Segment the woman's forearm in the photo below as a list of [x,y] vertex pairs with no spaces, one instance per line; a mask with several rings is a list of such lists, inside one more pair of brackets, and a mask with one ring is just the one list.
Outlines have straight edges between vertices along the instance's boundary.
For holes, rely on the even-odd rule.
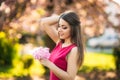
[[52,25],[58,22],[59,16],[57,15],[53,15],[55,16],[52,16],[44,18],[41,19],[40,22],[42,24]]
[[56,66],[55,64],[51,63],[51,64],[47,66],[56,76],[60,78],[60,80],[73,80],[75,78],[72,77],[65,71]]
[[53,15],[55,16],[45,17],[47,18],[42,18],[40,21],[40,29],[48,34],[49,38],[50,37],[56,44],[59,39],[58,35],[58,31],[57,30],[56,31],[59,17],[58,15]]

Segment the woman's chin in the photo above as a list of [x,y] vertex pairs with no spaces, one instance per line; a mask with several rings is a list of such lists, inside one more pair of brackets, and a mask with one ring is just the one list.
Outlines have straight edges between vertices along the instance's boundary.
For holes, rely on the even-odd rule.
[[64,37],[62,36],[60,36],[60,39],[64,39]]

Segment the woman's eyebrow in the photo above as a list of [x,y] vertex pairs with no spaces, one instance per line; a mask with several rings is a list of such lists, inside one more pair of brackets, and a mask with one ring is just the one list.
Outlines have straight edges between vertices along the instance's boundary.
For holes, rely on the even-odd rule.
[[66,26],[67,25],[62,25],[58,24],[58,25],[64,27],[62,26]]

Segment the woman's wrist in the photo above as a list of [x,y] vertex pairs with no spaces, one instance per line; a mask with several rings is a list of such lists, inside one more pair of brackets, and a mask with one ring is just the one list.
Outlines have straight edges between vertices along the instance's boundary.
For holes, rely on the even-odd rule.
[[57,15],[52,16],[43,18],[42,17],[39,21],[39,23],[51,25],[57,23],[59,18],[59,16]]
[[53,62],[49,61],[48,65],[47,66],[49,69],[54,65]]

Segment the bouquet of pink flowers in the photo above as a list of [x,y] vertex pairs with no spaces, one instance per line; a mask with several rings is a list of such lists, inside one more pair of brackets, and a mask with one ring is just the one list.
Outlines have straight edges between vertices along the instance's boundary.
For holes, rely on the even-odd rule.
[[37,47],[39,48],[35,48],[33,51],[33,54],[34,58],[39,60],[40,59],[44,58],[48,59],[50,55],[49,50],[49,48],[45,47],[46,48],[41,47]]

